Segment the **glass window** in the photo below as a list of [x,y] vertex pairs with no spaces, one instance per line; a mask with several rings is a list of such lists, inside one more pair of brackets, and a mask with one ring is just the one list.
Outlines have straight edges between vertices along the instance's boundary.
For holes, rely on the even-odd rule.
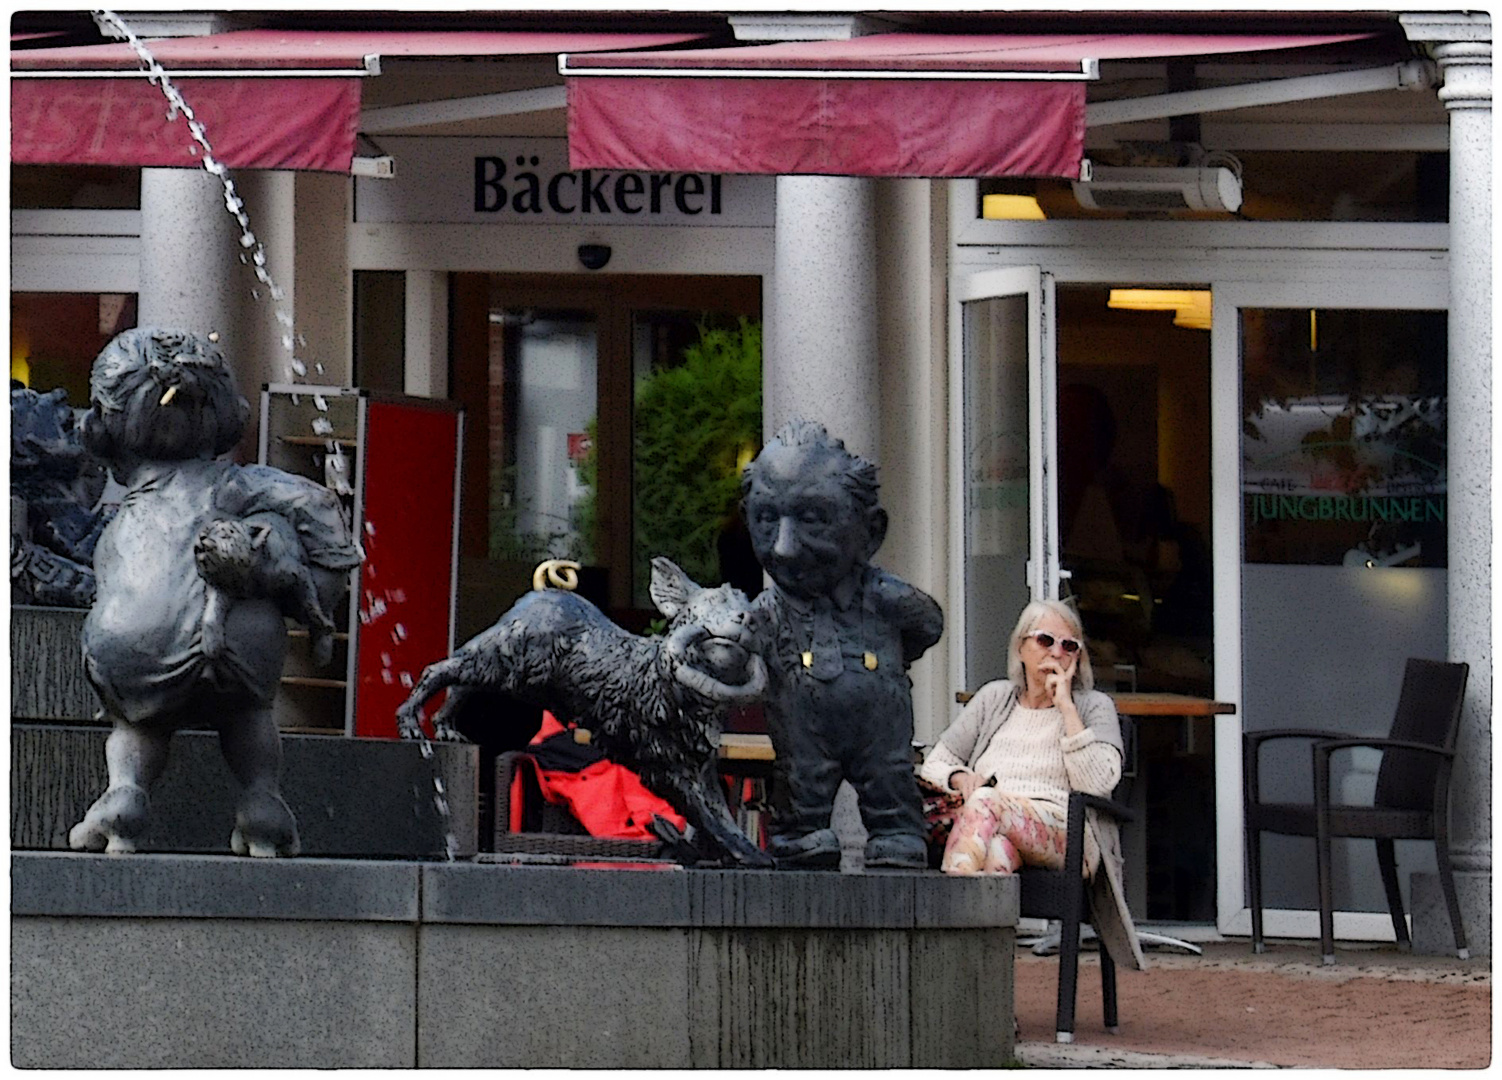
[[[1242,696],[1240,712],[1246,731],[1308,725],[1356,736],[1382,734],[1391,723],[1406,657],[1444,658],[1447,638],[1446,314],[1432,311],[1244,309],[1241,313],[1243,437]],[[1303,838],[1268,835],[1263,840],[1264,900],[1268,908],[1309,909],[1316,897],[1315,869]],[[1332,850],[1333,899],[1337,911],[1387,911],[1373,847],[1364,840],[1336,840]],[[1307,800],[1314,780],[1307,742],[1286,740],[1268,744],[1261,755],[1261,798],[1268,802]],[[1367,747],[1331,757],[1331,797],[1338,803],[1369,804],[1382,754]],[[1405,887],[1412,872],[1432,872],[1432,849],[1398,847],[1398,880]]]
[[1017,295],[977,300],[964,304],[965,400],[965,680],[970,689],[1006,675],[1008,638],[1016,620],[1029,598],[1027,563],[1030,552],[1029,521],[1029,394],[1028,297]]
[[532,563],[551,558],[568,558],[584,563],[593,562],[596,522],[597,331],[594,317],[581,311],[494,309],[490,317],[490,392],[488,401],[490,484],[489,558]]
[[[982,179],[978,184],[977,217],[992,219],[1121,219],[1149,215],[1179,219],[1296,221],[1441,222],[1448,218],[1449,154],[1432,152],[1320,151],[1233,151],[1241,167],[1243,202],[1236,214],[1178,209],[1147,210],[1141,198],[1139,211],[1085,209],[1078,203],[1071,181],[1059,179]],[[1089,153],[1092,163],[1103,166],[1171,165],[1178,162],[1143,162],[1121,151],[1099,150]]]
[[1446,567],[1446,318],[1443,312],[1249,309],[1242,312],[1243,384],[1243,488],[1246,562],[1329,566]]
[[19,293],[11,295],[11,378],[41,392],[61,388],[67,391],[69,403],[76,407],[86,407],[89,400],[89,375],[95,357],[114,336],[137,325],[137,296],[131,294],[68,293]]
[[140,207],[141,169],[131,167],[61,165],[12,165],[11,170],[11,209],[136,209]]
[[633,605],[650,609],[651,558],[662,554],[674,560],[699,584],[730,582],[752,596],[761,590],[762,578],[739,507],[739,474],[761,446],[761,326],[759,320],[717,314],[676,311],[637,311],[632,320],[633,420]]

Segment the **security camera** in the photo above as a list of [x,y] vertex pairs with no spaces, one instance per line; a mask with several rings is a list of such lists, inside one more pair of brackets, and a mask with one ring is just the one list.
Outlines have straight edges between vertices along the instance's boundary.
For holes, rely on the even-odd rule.
[[612,250],[608,245],[589,243],[579,245],[577,252],[580,263],[585,268],[592,271],[604,268],[608,263],[612,254]]

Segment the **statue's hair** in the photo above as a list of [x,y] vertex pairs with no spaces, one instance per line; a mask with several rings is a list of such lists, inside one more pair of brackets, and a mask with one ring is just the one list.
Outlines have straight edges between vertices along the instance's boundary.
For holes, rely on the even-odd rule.
[[219,456],[237,444],[250,410],[246,401],[237,393],[231,371],[217,348],[202,335],[186,331],[139,327],[119,334],[102,350],[94,362],[90,382],[91,408],[83,426],[84,445],[103,459],[179,460]]
[[[862,457],[847,450],[842,440],[830,436],[823,424],[796,416],[783,425],[767,446],[777,443],[789,448],[814,447],[844,458],[838,478],[841,485],[863,510],[877,506],[879,489],[876,466]],[[742,496],[748,493],[761,459],[759,455],[746,468],[742,477]]]

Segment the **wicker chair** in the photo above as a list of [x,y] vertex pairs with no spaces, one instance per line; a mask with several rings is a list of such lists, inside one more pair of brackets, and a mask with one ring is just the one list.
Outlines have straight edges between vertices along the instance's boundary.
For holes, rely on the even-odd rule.
[[[1084,829],[1087,809],[1094,809],[1122,823],[1132,822],[1136,815],[1120,802],[1074,791],[1069,797],[1064,870],[1056,871],[1026,866],[1018,874],[1021,885],[1020,913],[1023,917],[1060,922],[1059,944],[1060,968],[1057,995],[1055,1037],[1058,1043],[1072,1043],[1074,1037],[1081,927],[1092,922],[1088,880],[1083,874]],[[1105,1029],[1114,1034],[1119,1032],[1115,964],[1102,943],[1099,949]],[[1135,775],[1136,729],[1128,717],[1119,718],[1123,743],[1124,776],[1115,793],[1119,798],[1130,776]],[[937,868],[942,849],[931,850],[931,864]],[[965,703],[974,695],[963,691],[956,694],[956,701]]]
[[[1395,860],[1394,839],[1431,839],[1435,842],[1437,866],[1459,958],[1469,958],[1450,861],[1447,825],[1449,783],[1469,665],[1409,658],[1406,665],[1399,701],[1388,738],[1354,737],[1347,733],[1289,727],[1244,733],[1243,739],[1244,803],[1253,950],[1263,951],[1263,927],[1260,835],[1263,831],[1316,838],[1321,945],[1324,964],[1334,964],[1330,839],[1335,836],[1374,839],[1393,926],[1400,948],[1409,944]],[[1268,803],[1260,801],[1258,752],[1267,741],[1301,737],[1313,741],[1314,799],[1312,803]],[[1382,749],[1373,806],[1331,805],[1329,769],[1331,753],[1359,746]]]
[[[497,755],[495,769],[494,852],[575,856],[583,858],[610,858],[659,859],[664,845],[660,842],[590,836],[564,807],[547,803],[542,797],[532,756],[514,750]],[[523,783],[523,832],[510,832],[512,786],[519,772]]]
[[[1058,1043],[1072,1043],[1075,1023],[1081,925],[1090,922],[1089,881],[1083,874],[1084,831],[1087,807],[1122,822],[1132,821],[1134,814],[1119,802],[1074,791],[1069,798],[1064,869],[1057,871],[1025,866],[1019,874],[1021,886],[1020,912],[1023,917],[1057,920],[1061,923],[1059,952],[1060,964],[1056,1011],[1055,1038]],[[1114,1034],[1119,1032],[1115,965],[1103,943],[1099,949],[1105,1029]]]

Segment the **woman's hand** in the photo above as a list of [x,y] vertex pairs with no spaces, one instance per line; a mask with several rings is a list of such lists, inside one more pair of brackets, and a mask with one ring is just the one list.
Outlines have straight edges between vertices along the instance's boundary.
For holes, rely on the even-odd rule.
[[972,793],[979,788],[985,785],[985,781],[974,773],[967,770],[957,770],[949,777],[949,786],[961,796],[962,801],[967,801]]
[[1040,671],[1044,675],[1045,691],[1052,705],[1064,710],[1073,705],[1072,696],[1072,682],[1079,654],[1075,653],[1062,661],[1050,657],[1040,665]]

